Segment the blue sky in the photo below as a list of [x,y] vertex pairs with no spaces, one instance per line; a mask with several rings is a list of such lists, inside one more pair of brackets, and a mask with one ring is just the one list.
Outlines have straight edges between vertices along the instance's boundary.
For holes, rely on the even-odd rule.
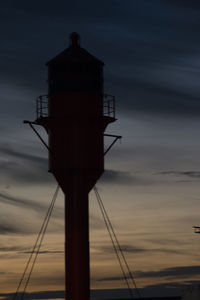
[[[0,282],[4,293],[14,291],[26,260],[25,254],[32,244],[56,185],[55,181],[48,172],[47,153],[30,129],[22,123],[24,119],[35,120],[35,97],[47,93],[47,72],[45,63],[68,46],[68,35],[75,30],[81,35],[81,46],[100,59],[105,62],[105,92],[116,96],[118,121],[108,128],[109,133],[119,134],[123,136],[122,143],[118,143],[106,157],[106,171],[98,185],[101,194],[120,239],[131,268],[135,273],[138,286],[142,288],[180,286],[198,281],[200,273],[199,264],[199,236],[192,233],[192,225],[200,224],[199,211],[200,205],[199,196],[200,162],[199,157],[200,73],[199,38],[200,14],[200,5],[198,1],[131,0],[89,1],[19,1],[1,1],[0,20],[1,41],[0,58],[1,93],[0,110],[0,167],[0,227],[1,237],[0,248],[2,263]],[[92,289],[125,288],[120,279],[120,271],[113,254],[110,250],[110,243],[98,210],[92,191],[90,198],[91,216],[91,261]],[[54,290],[63,290],[63,255],[56,252],[63,251],[63,196],[61,192],[44,246],[48,254],[42,255],[34,274],[30,291],[49,291],[48,281]],[[47,275],[53,269],[56,275],[50,279]]]

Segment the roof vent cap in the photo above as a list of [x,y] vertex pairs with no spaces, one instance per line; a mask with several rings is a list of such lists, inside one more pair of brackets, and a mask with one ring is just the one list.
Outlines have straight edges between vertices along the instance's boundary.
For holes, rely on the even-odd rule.
[[70,46],[75,47],[79,47],[80,45],[80,35],[78,33],[74,32],[71,33],[69,39],[70,37]]

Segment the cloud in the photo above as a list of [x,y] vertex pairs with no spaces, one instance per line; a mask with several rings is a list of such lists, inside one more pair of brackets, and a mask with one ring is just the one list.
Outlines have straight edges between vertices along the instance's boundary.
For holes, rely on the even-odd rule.
[[[120,109],[127,113],[139,112],[148,113],[180,115],[200,115],[200,109],[198,77],[199,72],[198,51],[200,44],[198,37],[198,30],[200,23],[198,16],[200,8],[196,1],[174,1],[170,3],[166,1],[141,0],[139,4],[129,0],[124,6],[120,1],[102,1],[98,3],[88,0],[83,3],[79,1],[68,3],[62,0],[57,8],[52,1],[45,1],[35,6],[33,2],[20,1],[18,4],[13,1],[2,4],[0,23],[3,33],[1,55],[6,58],[2,60],[1,72],[3,77],[10,83],[15,83],[19,86],[30,87],[37,92],[41,89],[45,92],[45,75],[46,71],[43,65],[48,59],[61,51],[69,43],[63,42],[63,37],[67,36],[70,32],[75,30],[81,32],[83,41],[82,45],[90,51],[109,64],[109,73],[106,73],[107,81],[106,88],[116,91]],[[119,74],[117,80],[114,74]],[[180,7],[184,10],[184,15],[181,11]],[[35,47],[37,41],[39,47]]]
[[100,179],[102,183],[106,183],[127,184],[133,184],[135,179],[131,173],[129,172],[120,171],[110,170],[106,170]]
[[[144,253],[159,254],[157,253],[178,254],[183,254],[184,252],[185,251],[178,250],[171,248],[151,248],[139,247],[126,244],[122,244],[121,246],[120,244],[121,249],[123,252],[124,253],[140,254]],[[104,246],[100,248],[101,250],[102,251],[106,253],[114,253],[114,250],[112,246]]]
[[191,276],[193,276],[200,275],[200,266],[183,266],[181,267],[177,266],[179,267],[167,268],[159,271],[141,272],[135,272],[137,277],[148,278],[146,277],[153,278],[162,277],[179,278],[188,278]]
[[0,193],[0,203],[8,204],[11,205],[25,208],[34,210],[38,212],[44,211],[47,207],[46,205],[41,203],[42,202],[38,202],[28,199],[24,199],[15,197],[8,194],[6,194]]
[[[184,17],[181,13],[177,15],[177,8],[172,5],[168,5],[165,1],[159,3],[154,1],[142,1],[141,6],[129,8],[129,13],[127,12],[127,21],[122,24],[127,40],[129,37],[128,50],[125,54],[125,47],[119,44],[119,50],[114,55],[114,59],[120,58],[121,64],[113,71],[111,66],[111,73],[108,77],[109,83],[117,93],[118,104],[126,113],[131,114],[135,112],[151,114],[162,114],[174,116],[196,116],[200,114],[199,88],[198,84],[199,70],[199,59],[195,49],[199,41],[197,41],[197,30],[200,24],[197,14],[199,10],[184,11]],[[139,15],[130,23],[129,18],[133,11]],[[137,25],[137,30],[134,30],[134,25]],[[187,13],[188,18],[184,18]],[[126,41],[125,37],[122,41]],[[126,95],[124,98],[124,90]]]
[[134,275],[139,278],[158,278],[163,277],[173,279],[182,278],[182,280],[185,278],[190,278],[188,277],[199,275],[200,273],[200,266],[179,266],[177,267],[168,268],[158,271],[143,272],[141,271],[134,271]]
[[[17,245],[13,246],[0,246],[0,258],[3,259],[9,259],[14,258],[15,260],[19,253],[26,253],[30,247],[25,247]],[[8,229],[7,227],[7,231],[3,232],[1,232],[2,226],[1,226],[2,224],[0,222],[0,232],[1,236],[3,234],[9,235],[7,234],[25,234],[24,230],[20,229],[18,225],[18,231],[14,232]],[[27,231],[26,233],[31,233]],[[8,273],[8,271],[6,275],[7,277]]]
[[[121,248],[123,252],[128,253],[136,253],[147,252],[148,250],[144,248],[136,247],[135,247],[131,245],[120,245]],[[114,251],[113,247],[111,246],[103,246],[105,247],[101,247],[101,250],[104,252],[109,253],[113,253]]]
[[[41,224],[42,226],[42,222],[41,220],[38,224],[38,219],[31,219],[31,220],[24,217],[23,218],[23,222],[19,217],[17,218],[10,214],[9,219],[3,218],[1,216],[0,225],[0,234],[3,235],[17,235],[38,234]],[[48,233],[59,233],[63,231],[63,226],[58,223],[59,222],[54,222],[53,225],[48,227]]]
[[[46,250],[44,251],[39,251],[39,254],[57,254],[64,253],[64,251],[54,251]],[[24,254],[28,254],[37,253],[37,251],[32,252],[34,251],[21,251],[18,253]]]
[[[153,181],[149,178],[145,178],[143,174],[140,174],[140,172],[116,171],[118,170],[105,170],[105,171],[98,182],[98,184],[102,184],[100,183],[106,184],[110,184],[129,185],[146,185],[153,184]],[[123,151],[124,154],[128,155],[132,154],[132,151],[126,150],[128,151]],[[140,148],[140,150],[137,154],[141,155],[142,150]],[[117,156],[119,155],[117,152]]]
[[22,234],[29,233],[31,232],[30,228],[23,226],[23,224],[16,223],[11,221],[7,221],[4,219],[0,221],[0,234],[6,234],[4,235],[11,234]]
[[[135,112],[144,113],[161,114],[175,116],[179,115],[184,117],[189,116],[199,116],[200,112],[200,102],[198,96],[199,95],[195,95],[188,91],[188,92],[179,91],[178,88],[173,88],[167,85],[162,87],[158,81],[156,84],[156,78],[154,83],[151,82],[147,83],[143,81],[139,83],[133,80],[129,88],[128,94],[127,99],[128,97],[127,103],[123,103],[125,104],[127,109],[134,108]],[[134,87],[134,91],[132,93],[130,90],[131,87]],[[148,103],[146,98],[148,94]],[[125,107],[121,108],[125,109]]]
[[47,171],[47,158],[40,156],[32,154],[22,152],[17,150],[13,150],[13,148],[9,145],[5,145],[1,147],[0,152],[1,156],[0,163],[1,174],[0,175],[2,181],[16,182],[19,184],[42,184],[40,183],[47,184],[51,184],[55,181],[52,174],[51,176]]
[[159,172],[155,174],[158,175],[171,175],[177,177],[186,177],[194,179],[200,179],[200,171],[162,171],[164,172]]
[[[145,272],[141,271],[133,271],[132,273],[135,279],[140,278],[166,278],[169,280],[171,280],[179,278],[179,280],[181,280],[189,278],[193,276],[199,276],[200,274],[200,266],[183,266],[181,267],[180,266],[176,267],[168,268],[156,271],[149,271]],[[122,280],[122,275],[118,276],[103,277],[96,280],[98,281],[118,281]],[[128,273],[126,276],[130,279],[131,278]],[[168,283],[169,286],[174,284],[172,283]]]
[[0,252],[14,252],[21,251],[27,249],[29,249],[24,247],[17,245],[19,246],[0,246]]
[[161,277],[178,279],[176,278],[188,278],[192,276],[200,275],[200,266],[178,266],[176,267],[168,268],[157,271],[143,272],[140,271],[134,272],[137,277],[144,278],[159,278]]
[[[19,216],[20,215],[15,214],[15,210],[10,210],[9,217],[5,217],[4,211],[3,209],[1,213],[0,224],[0,234],[22,234],[33,233],[38,232],[40,224],[41,223],[37,224],[39,219],[42,223],[41,217],[44,218],[46,214],[48,207],[48,203],[38,202],[31,199],[15,197],[9,194],[5,194],[1,192],[0,195],[0,203],[5,204],[5,208],[9,210],[9,206],[14,206],[12,207],[17,208],[24,209],[26,213],[26,211],[31,210],[37,213],[37,216],[33,219],[28,218],[26,214],[23,217],[23,223]],[[58,206],[59,207],[55,206],[52,215],[54,221],[53,226],[50,230],[54,232],[60,232],[63,228],[63,224],[60,223],[60,219],[63,218],[63,208]],[[1,207],[4,208],[4,206]]]
[[99,217],[93,214],[90,214],[90,225],[93,230],[96,229],[94,230],[98,230],[105,229],[105,224],[102,218]]
[[47,158],[46,158],[39,156],[28,153],[20,152],[16,150],[15,150],[8,145],[6,148],[6,146],[2,146],[0,150],[0,154],[1,152],[4,156],[5,155],[12,157],[16,159],[21,159],[26,161],[31,162],[40,166],[41,168],[46,167],[47,163]]

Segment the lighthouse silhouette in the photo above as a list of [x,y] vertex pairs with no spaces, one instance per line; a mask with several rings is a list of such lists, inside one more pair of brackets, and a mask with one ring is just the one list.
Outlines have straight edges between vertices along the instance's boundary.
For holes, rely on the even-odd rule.
[[104,170],[104,132],[108,124],[115,121],[115,108],[114,97],[107,95],[105,99],[103,88],[103,69],[104,63],[89,53],[80,46],[80,38],[78,34],[74,32],[70,35],[70,43],[69,47],[47,63],[48,71],[48,96],[39,96],[37,104],[37,118],[34,124],[43,126],[46,130],[49,137],[49,170],[55,177],[65,195],[65,269],[66,299],[71,300],[85,300],[90,298],[89,236],[89,231],[88,194],[102,174]]

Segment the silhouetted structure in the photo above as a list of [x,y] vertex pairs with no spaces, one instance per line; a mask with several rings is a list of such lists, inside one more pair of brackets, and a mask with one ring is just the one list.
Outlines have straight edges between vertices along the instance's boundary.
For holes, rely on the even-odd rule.
[[66,297],[70,300],[89,300],[90,281],[89,270],[89,243],[88,208],[88,194],[104,171],[104,131],[108,124],[115,121],[115,116],[114,97],[108,97],[106,102],[104,101],[103,88],[103,62],[102,62],[90,54],[79,45],[79,35],[73,32],[70,37],[70,46],[57,56],[47,63],[48,69],[48,85],[49,89],[48,96],[39,96],[37,104],[37,119],[34,124],[42,125],[46,130],[49,136],[49,167],[62,189],[65,195],[65,245],[66,267]]
[[[173,297],[145,297],[141,299],[143,300],[181,300],[181,296],[177,296]],[[138,298],[134,300],[140,300]]]
[[200,234],[200,226],[193,226],[194,230],[194,232]]

